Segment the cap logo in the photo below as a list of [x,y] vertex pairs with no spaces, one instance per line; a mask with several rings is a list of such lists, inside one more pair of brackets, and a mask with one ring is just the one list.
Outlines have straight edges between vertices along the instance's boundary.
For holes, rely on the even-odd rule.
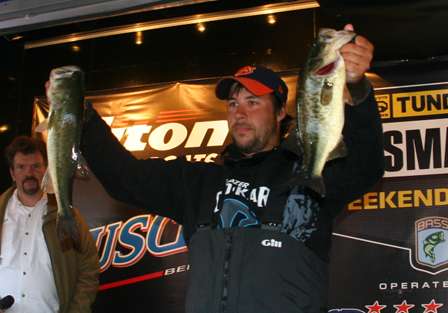
[[250,74],[254,72],[256,68],[257,67],[249,66],[244,66],[238,70],[234,76],[242,76]]

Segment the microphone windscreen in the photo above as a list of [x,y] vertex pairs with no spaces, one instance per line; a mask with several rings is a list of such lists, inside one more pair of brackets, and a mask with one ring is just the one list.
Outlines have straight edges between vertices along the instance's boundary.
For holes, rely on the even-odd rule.
[[9,295],[6,296],[0,299],[0,309],[4,310],[8,309],[14,304],[14,300],[13,296]]

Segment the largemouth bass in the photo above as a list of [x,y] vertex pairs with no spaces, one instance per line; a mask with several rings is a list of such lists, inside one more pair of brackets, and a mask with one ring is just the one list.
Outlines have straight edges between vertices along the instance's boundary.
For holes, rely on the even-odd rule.
[[303,154],[303,165],[301,171],[306,185],[325,197],[325,187],[322,176],[322,172],[327,161],[339,157],[346,155],[345,146],[342,139],[342,131],[344,123],[344,98],[349,98],[346,87],[345,68],[344,61],[339,51],[342,46],[349,42],[357,35],[353,32],[344,30],[338,31],[331,29],[321,29],[310,51],[299,81],[297,96],[297,134]]
[[443,231],[439,231],[434,233],[433,233],[428,236],[424,239],[423,246],[424,252],[426,257],[428,257],[431,259],[432,263],[434,263],[436,258],[435,251],[436,246],[444,242],[445,242],[444,236],[444,232]]
[[49,82],[47,82],[47,99],[50,104],[50,109],[47,128],[48,128],[47,146],[48,162],[48,173],[55,196],[58,208],[57,223],[57,234],[63,246],[71,242],[78,251],[80,242],[78,226],[73,216],[72,195],[72,189],[74,177],[77,170],[80,166],[81,158],[79,147],[81,131],[84,95],[84,75],[81,69],[75,66],[65,66],[59,68],[53,69],[50,74]]

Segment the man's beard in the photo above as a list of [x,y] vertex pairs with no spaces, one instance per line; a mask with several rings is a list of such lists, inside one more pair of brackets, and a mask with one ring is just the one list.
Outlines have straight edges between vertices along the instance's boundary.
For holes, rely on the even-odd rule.
[[[30,195],[34,195],[36,194],[41,190],[40,187],[38,180],[34,177],[27,177],[22,183],[22,188],[25,194]],[[34,181],[35,183],[35,187],[27,188],[25,185],[27,181]]]
[[232,136],[233,142],[240,152],[244,154],[248,154],[257,153],[264,150],[268,143],[272,135],[276,132],[277,124],[273,120],[269,128],[265,130],[265,132],[261,135],[263,136],[255,136],[252,141],[249,142],[243,145],[240,145],[233,135]]
[[240,152],[244,154],[249,154],[259,152],[263,147],[264,146],[262,141],[261,139],[256,137],[250,142],[244,145],[240,145],[233,137],[233,141]]

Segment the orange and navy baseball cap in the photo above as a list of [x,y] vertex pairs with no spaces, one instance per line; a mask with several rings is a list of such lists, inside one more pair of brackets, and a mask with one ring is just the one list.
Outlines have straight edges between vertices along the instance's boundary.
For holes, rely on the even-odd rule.
[[244,86],[248,91],[257,96],[261,96],[272,93],[279,100],[282,105],[286,104],[288,91],[287,85],[285,83],[274,71],[262,66],[244,66],[237,71],[233,76],[224,78],[219,81],[216,86],[215,93],[218,99],[225,100],[229,99],[229,94],[231,86],[236,82],[238,82]]

